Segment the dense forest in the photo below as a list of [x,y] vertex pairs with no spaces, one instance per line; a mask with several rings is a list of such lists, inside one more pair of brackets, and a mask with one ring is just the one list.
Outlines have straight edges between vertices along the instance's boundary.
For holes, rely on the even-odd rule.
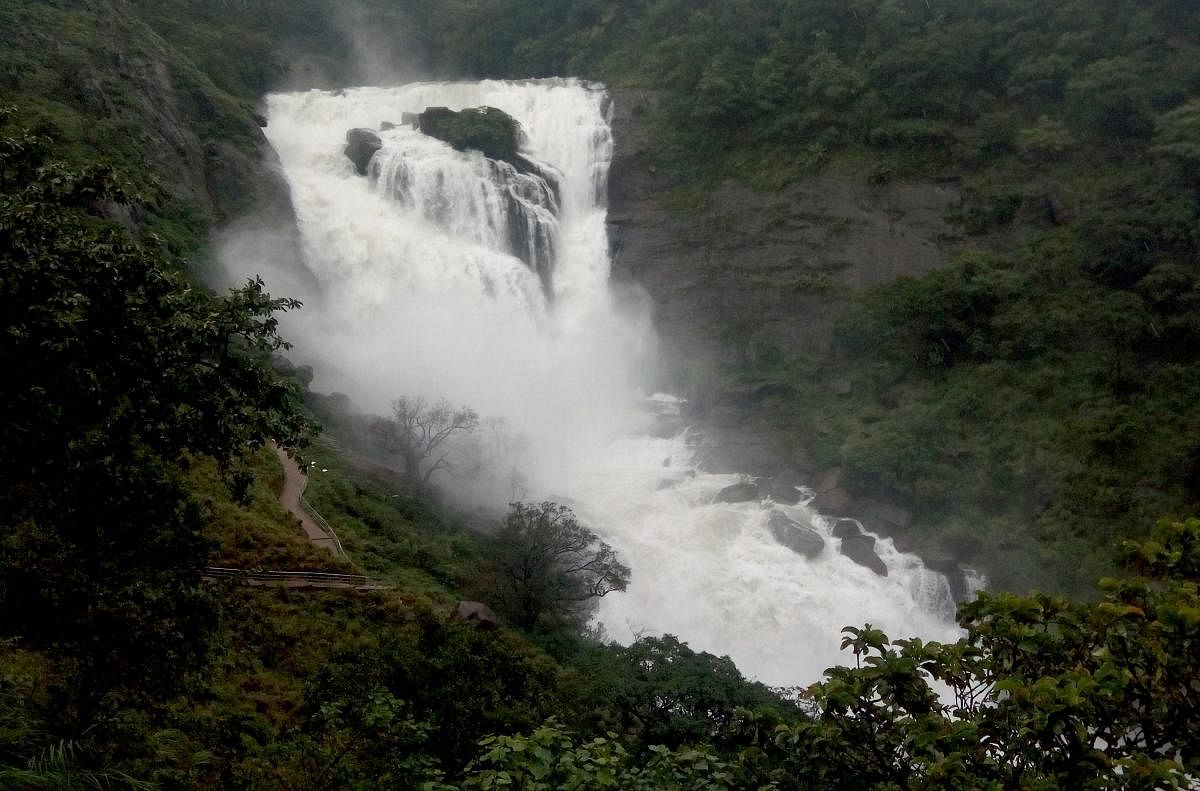
[[[0,426],[0,788],[547,788],[1186,788],[1200,770],[1200,522],[1188,519],[1200,498],[1200,337],[1200,17],[1182,0],[852,0],[609,1],[437,0],[194,2],[16,0],[0,6]],[[695,651],[669,635],[609,646],[586,634],[580,614],[506,610],[494,580],[502,552],[416,489],[356,464],[317,428],[325,403],[279,365],[278,314],[300,306],[256,281],[219,296],[198,284],[211,256],[210,233],[247,212],[271,210],[257,101],[274,89],[439,76],[522,77],[578,74],[663,96],[645,110],[673,211],[703,214],[715,186],[729,179],[774,192],[821,171],[873,183],[954,178],[971,197],[956,220],[968,241],[948,268],[854,293],[828,289],[843,314],[832,345],[818,354],[753,343],[706,386],[769,380],[791,389],[758,407],[782,439],[911,504],[920,546],[947,548],[988,570],[998,590],[959,608],[964,639],[949,646],[888,637],[867,625],[846,630],[847,663],[807,690],[774,690],[745,680],[730,660]],[[305,543],[274,499],[283,477],[265,443],[274,440],[322,466],[308,497],[342,534],[351,560],[330,557]],[[208,566],[360,572],[388,586],[381,590],[289,591],[204,579]],[[456,602],[470,596],[495,602],[504,624],[493,630],[448,618]],[[813,372],[854,381],[852,396],[833,396],[813,384]],[[1033,587],[1066,589],[1079,600],[1024,592]]]

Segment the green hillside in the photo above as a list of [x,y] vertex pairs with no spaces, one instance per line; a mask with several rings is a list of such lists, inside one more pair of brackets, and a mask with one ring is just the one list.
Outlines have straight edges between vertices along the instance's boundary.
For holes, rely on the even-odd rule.
[[[1200,771],[1200,522],[1185,519],[1200,499],[1200,344],[1200,20],[1188,2],[974,0],[482,1],[259,2],[13,0],[0,7],[0,490],[0,789],[690,789],[1187,788]],[[785,384],[755,411],[787,445],[913,507],[915,542],[982,564],[1001,589],[960,608],[964,639],[950,646],[889,638],[870,626],[846,630],[847,662],[807,690],[771,690],[743,678],[729,659],[696,652],[668,634],[618,646],[586,632],[577,611],[505,609],[503,550],[407,484],[338,449],[312,416],[322,402],[269,364],[286,347],[277,316],[299,305],[253,281],[221,296],[199,286],[213,229],[247,214],[284,212],[256,115],[264,90],[407,77],[422,71],[465,76],[572,74],[665,93],[645,118],[674,211],[699,213],[726,179],[774,192],[819,171],[879,183],[954,178],[972,195],[957,221],[972,242],[948,268],[854,293],[830,293],[844,315],[826,353],[800,357],[774,346],[740,348],[706,386]],[[282,480],[271,440],[315,460],[308,498],[341,535],[349,557],[336,558],[306,542],[275,498]],[[206,566],[364,574],[379,584],[370,590],[255,587],[203,575]],[[482,626],[450,616],[464,598],[495,603],[499,622]],[[1084,593],[1084,603],[1024,591],[1033,586]],[[852,383],[847,395],[816,385],[830,377]]]

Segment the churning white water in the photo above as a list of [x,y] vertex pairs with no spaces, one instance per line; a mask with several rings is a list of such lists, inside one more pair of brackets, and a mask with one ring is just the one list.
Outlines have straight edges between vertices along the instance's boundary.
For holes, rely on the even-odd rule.
[[[896,636],[954,637],[947,582],[883,540],[876,547],[890,571],[886,579],[840,555],[828,522],[804,507],[767,503],[713,504],[716,494],[739,478],[699,471],[688,435],[659,439],[647,433],[653,415],[641,386],[654,352],[653,330],[643,305],[610,289],[604,194],[613,149],[603,88],[567,79],[515,82],[441,83],[269,96],[269,134],[291,188],[310,276],[305,309],[285,327],[299,356],[317,366],[317,386],[349,393],[361,407],[385,415],[391,398],[408,394],[443,397],[506,421],[494,445],[505,447],[505,470],[450,484],[501,506],[510,498],[562,500],[614,547],[633,572],[629,591],[604,598],[598,617],[611,637],[627,642],[634,634],[676,634],[696,648],[731,656],[746,674],[772,684],[808,683],[847,657],[839,652],[840,627],[870,622]],[[461,153],[401,123],[403,115],[435,107],[497,107],[519,121],[527,137],[522,152],[558,185],[552,197],[525,176],[473,152]],[[773,509],[814,528],[826,538],[822,553],[810,561],[775,542],[767,522]],[[358,176],[343,152],[348,128],[380,129],[385,121],[399,125],[385,132],[367,177]],[[673,409],[670,397],[657,397],[658,411]]]

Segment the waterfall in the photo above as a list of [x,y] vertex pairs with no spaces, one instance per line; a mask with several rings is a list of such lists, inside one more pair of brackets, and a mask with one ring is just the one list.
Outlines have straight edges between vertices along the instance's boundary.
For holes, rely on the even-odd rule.
[[522,172],[508,162],[489,160],[477,151],[462,154],[412,128],[402,127],[382,133],[386,148],[372,161],[371,174],[376,188],[451,236],[468,240],[498,252],[507,252],[522,260],[539,276],[548,292],[551,288],[555,242],[558,231],[558,206],[553,174]]
[[[839,650],[840,627],[870,622],[894,635],[954,639],[947,582],[881,538],[875,546],[890,573],[884,578],[840,555],[830,521],[802,505],[714,503],[717,493],[740,478],[705,473],[687,432],[665,439],[650,431],[663,411],[677,408],[676,400],[641,389],[656,349],[646,306],[610,288],[605,196],[613,143],[604,88],[573,80],[444,83],[271,95],[267,130],[293,194],[311,288],[304,311],[288,316],[283,329],[296,344],[296,355],[317,368],[316,388],[349,393],[360,406],[384,415],[391,399],[404,394],[444,397],[500,419],[491,446],[501,447],[512,473],[452,483],[497,506],[516,498],[565,502],[616,550],[633,571],[629,591],[604,598],[598,616],[610,637],[627,642],[636,634],[675,634],[699,649],[732,656],[745,673],[771,684],[811,683],[827,667],[847,660]],[[519,121],[526,137],[522,153],[549,177],[526,173],[473,152],[458,152],[403,125],[379,133],[383,146],[372,162],[370,178],[359,177],[343,153],[345,133],[352,127],[377,128],[431,107],[496,107]],[[814,529],[825,546],[812,560],[778,544],[770,524],[779,514]],[[258,261],[230,265],[257,272]]]

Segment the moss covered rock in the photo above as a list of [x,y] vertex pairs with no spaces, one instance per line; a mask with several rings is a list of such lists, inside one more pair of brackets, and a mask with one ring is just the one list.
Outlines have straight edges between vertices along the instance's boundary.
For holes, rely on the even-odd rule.
[[457,112],[444,107],[430,107],[419,115],[418,128],[422,132],[445,142],[458,150],[477,150],[492,159],[502,160],[518,166],[524,166],[518,152],[521,131],[517,121],[502,111],[491,107],[468,108]]

